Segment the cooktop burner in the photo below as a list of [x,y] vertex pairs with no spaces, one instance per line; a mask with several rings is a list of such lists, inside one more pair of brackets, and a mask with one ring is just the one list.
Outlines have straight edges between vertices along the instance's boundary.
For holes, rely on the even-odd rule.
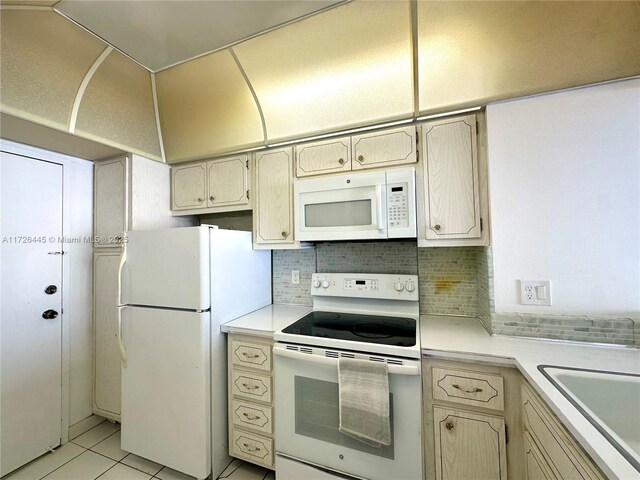
[[416,345],[416,320],[409,318],[317,311],[313,311],[282,330],[282,333],[353,341],[407,347],[412,347]]

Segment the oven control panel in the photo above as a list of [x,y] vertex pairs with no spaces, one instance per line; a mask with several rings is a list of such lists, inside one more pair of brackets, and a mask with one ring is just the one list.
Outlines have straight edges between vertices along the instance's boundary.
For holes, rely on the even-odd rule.
[[368,274],[319,273],[318,273],[312,274],[311,294],[317,296],[353,297],[360,298],[371,298],[414,301],[418,301],[418,277],[414,275]]

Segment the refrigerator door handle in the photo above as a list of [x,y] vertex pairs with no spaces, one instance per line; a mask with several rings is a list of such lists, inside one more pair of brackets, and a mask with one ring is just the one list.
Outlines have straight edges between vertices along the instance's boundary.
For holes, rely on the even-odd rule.
[[126,260],[126,243],[123,248],[123,252],[120,261],[118,271],[118,304],[117,308],[118,312],[118,324],[117,335],[121,357],[122,364],[123,368],[127,368],[127,353],[122,340],[122,309],[125,307],[122,303],[122,274]]

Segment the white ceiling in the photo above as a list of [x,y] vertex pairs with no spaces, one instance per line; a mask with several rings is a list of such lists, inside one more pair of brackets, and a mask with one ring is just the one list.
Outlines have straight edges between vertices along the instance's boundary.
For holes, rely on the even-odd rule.
[[156,71],[218,49],[299,18],[340,3],[341,0],[148,0],[62,0],[53,8],[83,26],[131,57],[151,71]]

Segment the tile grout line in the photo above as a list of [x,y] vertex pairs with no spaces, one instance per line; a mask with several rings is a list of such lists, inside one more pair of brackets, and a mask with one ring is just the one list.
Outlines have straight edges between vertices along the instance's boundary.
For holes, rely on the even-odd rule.
[[[76,443],[72,441],[70,441],[70,442],[83,448],[93,451],[92,448],[93,448],[99,444],[106,440],[112,436],[120,432],[120,429],[118,429],[118,430],[112,433],[91,446],[92,447],[85,447]],[[95,452],[93,453],[97,453],[99,452]]]
[[75,456],[66,462],[62,464],[56,468],[45,474],[44,476],[40,477],[40,480],[44,479],[47,476],[59,469],[63,466],[69,463],[80,456],[88,451],[89,450],[85,448],[76,444],[73,445],[79,446],[79,447],[84,449],[84,451]]

